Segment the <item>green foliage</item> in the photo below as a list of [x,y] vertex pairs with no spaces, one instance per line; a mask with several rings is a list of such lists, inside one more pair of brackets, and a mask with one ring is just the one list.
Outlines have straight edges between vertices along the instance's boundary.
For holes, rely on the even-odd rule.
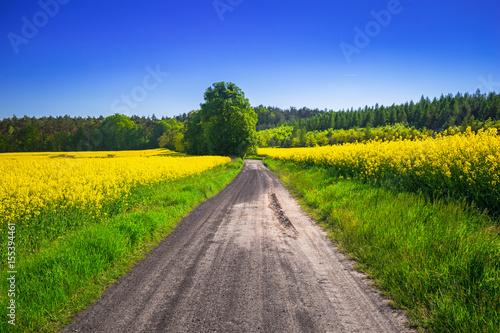
[[193,112],[188,119],[187,128],[185,136],[187,149],[187,153],[201,155],[205,154],[216,155],[229,155],[244,156],[245,154],[255,152],[256,142],[256,133],[255,128],[257,120],[257,115],[252,109],[242,90],[233,83],[217,82],[207,89],[204,95],[205,102],[201,106],[201,110]]
[[[378,139],[379,140],[388,141],[400,138],[404,139],[413,140],[429,137],[435,137],[439,132],[429,129],[424,128],[419,130],[414,127],[410,127],[397,123],[396,124],[377,127],[375,128],[370,127],[362,128],[340,129],[338,130],[330,129],[322,131],[307,131],[303,128],[287,126],[277,127],[257,132],[257,140],[260,147],[280,147],[284,148],[297,147],[307,147],[331,145],[347,143],[361,142]],[[493,121],[489,119],[484,122],[477,121],[472,118],[470,121],[464,122],[462,126],[455,127],[453,131],[462,133],[466,131],[467,126],[471,126],[472,130],[476,131],[482,128],[485,129],[492,127],[500,128],[500,121]]]
[[198,109],[189,113],[186,120],[187,124],[185,133],[184,134],[184,140],[186,148],[186,152],[190,154],[196,155],[200,155],[207,150],[206,143],[203,137],[203,129],[201,123],[201,113]]
[[175,119],[166,119],[158,122],[155,126],[155,136],[158,135],[157,140],[160,148],[166,148],[170,150],[174,150],[180,152],[184,152],[184,147],[183,143],[184,133],[183,135],[184,123],[179,122]]
[[104,136],[103,140],[102,149],[107,150],[122,150],[128,147],[141,145],[141,138],[137,126],[127,115],[115,114],[104,119],[104,120],[101,124],[100,129]]
[[332,178],[326,169],[314,167],[305,169],[294,164],[266,159],[266,163],[292,191],[299,199],[304,208],[329,231],[329,235],[343,250],[356,260],[358,268],[366,272],[392,301],[396,307],[407,309],[411,322],[424,330],[435,332],[500,332],[500,259],[498,229],[494,221],[461,204],[446,204],[440,201],[431,202],[416,194],[398,193],[358,182]]
[[254,108],[254,110],[257,115],[258,119],[257,126],[260,125],[273,123],[276,117],[276,115],[267,109],[259,106],[259,107]]
[[259,147],[277,147],[275,146],[284,147],[290,147],[291,145],[289,143],[292,137],[293,132],[294,128],[291,126],[283,126],[270,129],[257,132],[257,141]]
[[40,148],[38,143],[40,139],[41,135],[38,130],[37,128],[32,125],[28,125],[24,130],[23,137],[24,139],[22,143],[22,150],[25,151],[36,151]]

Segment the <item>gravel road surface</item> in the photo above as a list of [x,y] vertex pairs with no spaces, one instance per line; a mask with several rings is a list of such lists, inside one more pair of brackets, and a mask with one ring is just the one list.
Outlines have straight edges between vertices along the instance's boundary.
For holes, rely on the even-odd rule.
[[73,322],[66,327],[66,332],[311,332],[410,332],[403,324],[405,317],[391,309],[383,298],[371,289],[364,275],[352,269],[352,263],[339,254],[321,229],[304,213],[275,176],[259,161],[247,160],[240,174],[222,192],[195,208],[174,231],[127,274],[107,289],[104,295],[86,310],[77,315]]

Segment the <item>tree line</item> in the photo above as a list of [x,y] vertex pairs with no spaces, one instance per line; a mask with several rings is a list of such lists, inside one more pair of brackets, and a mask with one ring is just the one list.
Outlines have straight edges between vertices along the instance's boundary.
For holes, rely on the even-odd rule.
[[[251,107],[243,92],[235,84],[216,83],[205,92],[205,102],[200,109],[171,118],[141,117],[116,114],[108,117],[72,117],[68,116],[48,117],[13,117],[0,120],[0,152],[74,151],[89,150],[116,150],[164,148],[196,154],[206,154],[219,152],[225,149],[235,155],[248,150],[257,143],[262,146],[304,146],[317,144],[342,142],[333,131],[357,129],[348,138],[366,137],[366,133],[375,133],[360,130],[401,124],[410,129],[439,132],[450,127],[455,128],[470,126],[480,127],[500,121],[500,93],[481,94],[479,90],[474,94],[443,95],[438,99],[421,98],[416,104],[412,101],[398,105],[369,107],[337,111],[323,111],[304,107],[300,109],[292,107],[285,110],[275,107]],[[258,142],[251,127],[258,129]]]
[[375,139],[388,139],[398,136],[402,138],[414,139],[426,136],[432,136],[451,127],[455,131],[464,132],[469,125],[474,130],[481,128],[495,127],[500,128],[500,94],[492,93],[486,95],[477,91],[472,95],[459,93],[455,96],[449,95],[431,99],[422,97],[419,103],[409,102],[403,104],[386,107],[377,105],[373,107],[355,110],[332,112],[323,112],[316,110],[310,110],[312,115],[306,119],[299,116],[307,113],[305,109],[297,110],[293,108],[284,111],[273,108],[260,108],[258,112],[266,114],[262,119],[276,119],[272,114],[281,114],[283,118],[290,117],[289,119],[275,124],[271,121],[266,124],[261,122],[262,128],[269,128],[258,131],[258,146],[263,147],[302,147],[319,145],[338,144],[349,142],[358,142]]
[[454,96],[450,94],[431,100],[422,96],[418,103],[412,101],[397,105],[385,106],[376,104],[372,107],[365,106],[364,108],[336,111],[321,111],[317,109],[312,110],[307,108],[298,109],[291,107],[290,109],[284,110],[274,107],[265,107],[261,105],[255,109],[259,117],[257,125],[257,131],[283,126],[288,126],[304,128],[308,131],[335,129],[333,130],[393,125],[399,123],[420,129],[426,128],[435,131],[441,131],[449,127],[460,127],[464,122],[485,121],[490,118],[494,120],[500,120],[500,94],[494,93],[482,94],[478,89],[475,94],[464,94],[458,93]]
[[150,149],[162,146],[174,150],[182,150],[182,136],[184,124],[175,118],[169,118],[143,117],[116,114],[108,117],[75,117],[65,116],[36,118],[26,116],[19,118],[15,116],[0,120],[0,152],[29,152],[52,151],[119,150]]

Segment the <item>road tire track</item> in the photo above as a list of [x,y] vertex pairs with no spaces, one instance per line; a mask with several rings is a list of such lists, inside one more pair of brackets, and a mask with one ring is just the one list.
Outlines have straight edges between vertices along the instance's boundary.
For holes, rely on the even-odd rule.
[[388,302],[370,288],[364,275],[352,269],[352,263],[339,253],[323,232],[300,208],[274,175],[259,161],[247,160],[241,172],[223,191],[195,208],[176,229],[128,273],[107,289],[104,295],[87,309],[76,316],[66,328],[68,332],[411,332],[404,324],[404,315],[391,309]]

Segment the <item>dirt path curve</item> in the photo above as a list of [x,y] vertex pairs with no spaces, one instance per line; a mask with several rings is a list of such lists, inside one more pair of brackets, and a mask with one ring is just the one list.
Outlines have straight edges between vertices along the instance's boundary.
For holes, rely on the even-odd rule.
[[408,332],[402,324],[404,317],[391,310],[386,301],[368,288],[362,274],[350,269],[350,265],[335,249],[320,228],[306,216],[273,174],[259,161],[247,160],[243,169],[233,182],[217,195],[199,206],[156,248],[151,252],[126,275],[107,289],[105,295],[78,316],[65,329],[69,332],[293,332]]

